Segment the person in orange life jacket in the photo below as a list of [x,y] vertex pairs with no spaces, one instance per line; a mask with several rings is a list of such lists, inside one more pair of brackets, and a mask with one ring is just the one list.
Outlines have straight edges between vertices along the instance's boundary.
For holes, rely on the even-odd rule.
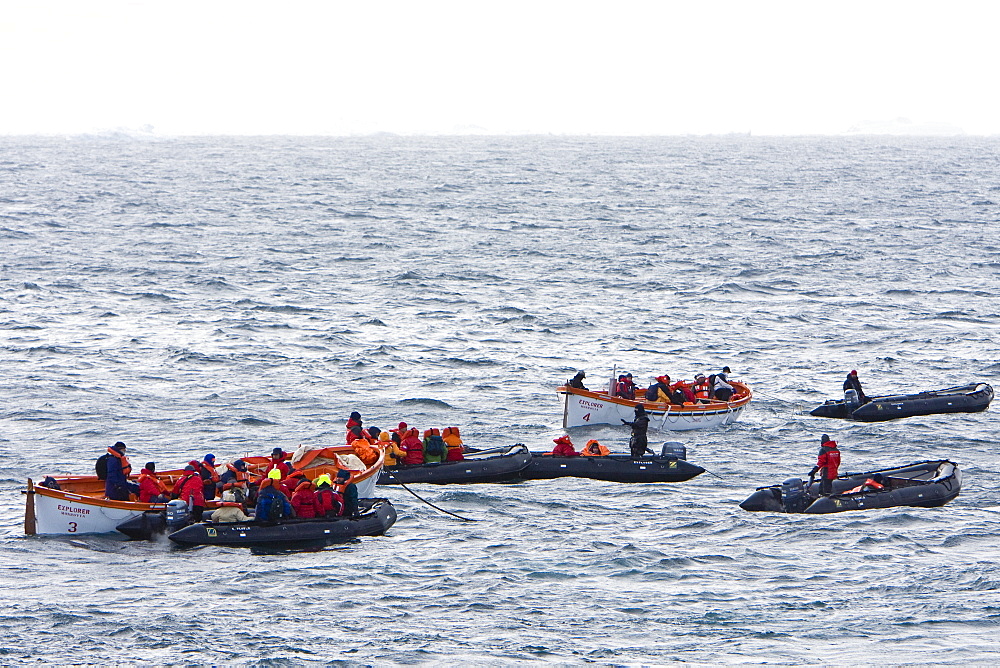
[[361,428],[363,421],[359,412],[355,411],[350,414],[350,415],[346,425],[346,430],[347,434],[346,439],[346,444],[350,445],[353,440],[356,440],[357,436],[353,431],[355,427]]
[[669,375],[663,375],[655,378],[657,382],[649,387],[646,392],[646,401],[667,403],[671,403],[670,392],[670,379]]
[[847,376],[843,385],[843,388],[845,392],[852,389],[856,391],[859,401],[863,404],[869,401],[862,388],[856,370],[851,370]]
[[606,456],[610,454],[609,448],[599,443],[597,440],[592,439],[587,442],[580,454],[583,456],[593,457],[598,456]]
[[419,431],[415,428],[410,428],[401,443],[400,446],[406,453],[403,463],[408,466],[417,465],[421,465],[424,463],[423,442],[420,438]]
[[308,481],[308,478],[304,472],[293,468],[288,475],[288,476],[278,482],[277,484],[282,491],[290,499],[299,486],[303,481]]
[[378,437],[379,445],[384,449],[385,455],[384,466],[397,466],[405,458],[406,452],[401,449],[395,439],[399,438],[398,434],[393,433],[391,438],[389,432],[381,432]]
[[280,447],[276,447],[272,450],[271,459],[268,464],[267,471],[276,470],[280,472],[280,479],[286,477],[290,471],[289,465],[285,462],[286,454]]
[[296,517],[306,519],[314,518],[320,515],[319,508],[320,507],[311,481],[305,480],[298,485],[291,499],[291,504],[295,513]]
[[234,489],[232,488],[223,491],[221,497],[221,506],[213,512],[210,517],[213,522],[222,523],[233,523],[250,521],[251,519],[245,512],[244,506],[242,501],[238,499]]
[[446,427],[442,433],[442,439],[447,448],[446,461],[464,461],[464,445],[457,427]]
[[137,484],[129,482],[128,478],[131,474],[131,465],[125,454],[126,445],[119,441],[107,449],[107,475],[105,481],[105,497],[110,500],[127,501],[131,499],[131,495],[140,493]]
[[226,469],[220,476],[219,482],[222,490],[233,489],[238,501],[246,503],[249,497],[250,492],[249,487],[250,476],[246,462],[241,459],[238,459],[231,463],[226,463]]
[[424,459],[426,463],[441,462],[445,460],[447,453],[447,447],[442,438],[438,428],[432,428],[424,431]]
[[205,505],[202,480],[194,464],[188,464],[185,468],[183,473],[175,483],[172,493],[172,498],[177,498],[185,502],[190,510],[192,521],[197,522],[202,521]]
[[344,506],[343,515],[349,517],[357,514],[359,510],[358,499],[358,490],[356,484],[349,481],[351,475],[350,471],[339,469],[333,482],[334,489],[340,493],[343,500]]
[[881,473],[875,473],[871,478],[867,478],[863,484],[862,484],[843,493],[847,494],[870,491],[881,491],[885,489],[887,481]]
[[714,397],[720,401],[727,402],[731,399],[734,392],[734,387],[728,381],[728,374],[731,373],[729,366],[725,366],[720,373],[716,374],[713,389]]
[[634,420],[630,422],[622,420],[623,424],[631,427],[631,433],[629,445],[631,456],[635,458],[643,457],[648,452],[652,453],[648,448],[647,431],[649,422],[649,418],[645,410],[644,404],[639,404],[635,405],[634,414]]
[[333,488],[333,482],[329,474],[322,474],[315,479],[317,488],[315,492],[318,506],[318,511],[321,516],[330,517],[334,517],[343,515],[344,503],[342,495]]
[[215,499],[218,488],[218,484],[220,481],[220,476],[215,468],[215,455],[210,453],[205,455],[204,459],[200,464],[200,475],[203,481],[204,493],[205,500],[211,500]]
[[145,503],[166,503],[170,498],[170,491],[165,483],[157,478],[155,474],[155,462],[147,462],[141,471],[138,480],[138,501]]
[[289,500],[279,487],[280,475],[276,470],[271,470],[265,478],[261,480],[255,514],[255,521],[260,522],[272,522],[287,518],[293,517],[294,513]]
[[350,445],[354,452],[362,461],[366,467],[370,467],[378,461],[379,455],[376,449],[372,447],[370,442],[364,437],[364,433],[360,428],[356,428],[360,433],[359,437],[352,441]]
[[825,496],[832,494],[832,483],[838,476],[838,471],[841,460],[841,454],[837,447],[837,442],[830,440],[829,435],[823,434],[821,438],[821,446],[818,455],[816,465],[809,474],[810,480],[814,477],[816,473],[822,471],[820,494]]
[[696,402],[708,403],[711,392],[711,387],[708,380],[704,374],[699,373],[695,377],[694,384],[692,388]]
[[578,456],[568,435],[562,435],[552,440],[556,444],[550,454],[557,456],[568,457]]
[[579,370],[573,378],[567,381],[567,386],[578,389],[587,390],[583,383],[583,379],[587,376],[583,370]]

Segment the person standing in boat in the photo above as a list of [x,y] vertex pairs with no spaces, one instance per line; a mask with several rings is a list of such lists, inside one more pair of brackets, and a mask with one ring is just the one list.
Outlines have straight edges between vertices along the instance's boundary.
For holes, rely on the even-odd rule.
[[841,455],[836,442],[830,439],[828,435],[823,434],[821,438],[821,445],[817,459],[817,463],[809,475],[811,481],[817,472],[821,472],[820,494],[826,496],[832,494],[832,483],[838,476],[838,471],[841,459]]
[[589,389],[583,385],[583,380],[586,376],[585,371],[579,370],[573,378],[568,381],[567,383],[568,387],[585,390]]
[[171,497],[180,499],[186,503],[191,514],[191,518],[194,523],[202,521],[205,505],[203,481],[197,469],[198,461],[193,461],[185,467],[184,472],[175,483]]
[[645,410],[644,404],[641,403],[636,405],[634,412],[634,420],[631,422],[621,420],[624,425],[630,426],[632,431],[629,444],[631,456],[634,458],[644,457],[647,452],[652,453],[648,448],[647,431],[650,420]]
[[125,453],[126,445],[120,441],[107,449],[107,473],[105,481],[105,495],[108,500],[129,501],[132,494],[138,495],[139,491],[138,485],[129,482],[128,478],[133,470]]
[[851,370],[847,376],[844,383],[843,388],[845,392],[845,400],[847,397],[847,392],[850,390],[854,390],[857,394],[858,401],[862,404],[867,403],[868,399],[865,394],[858,379],[857,370]]

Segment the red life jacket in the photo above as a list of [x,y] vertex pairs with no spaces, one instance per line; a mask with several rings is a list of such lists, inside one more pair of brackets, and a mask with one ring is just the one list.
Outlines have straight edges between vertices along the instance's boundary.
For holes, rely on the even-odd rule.
[[139,493],[139,501],[145,503],[149,503],[151,498],[162,494],[169,496],[169,492],[166,485],[153,474],[144,468],[138,477]]
[[342,495],[331,487],[324,487],[315,492],[318,506],[318,511],[320,515],[332,515],[339,516],[343,514],[343,510],[344,504]]
[[204,506],[205,502],[203,488],[202,480],[200,476],[197,472],[187,472],[178,479],[174,486],[173,493],[180,499],[191,505]]
[[297,518],[316,518],[319,514],[320,505],[316,497],[316,493],[311,488],[309,483],[302,483],[292,497],[291,502]]

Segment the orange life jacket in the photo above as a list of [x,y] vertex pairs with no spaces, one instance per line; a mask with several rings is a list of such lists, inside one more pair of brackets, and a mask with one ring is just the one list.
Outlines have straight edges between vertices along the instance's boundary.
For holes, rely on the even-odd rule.
[[122,473],[126,479],[131,475],[132,468],[128,459],[125,455],[112,448],[108,448],[108,453],[118,458],[121,462]]
[[711,389],[707,379],[700,381],[696,381],[693,386],[694,394],[696,399],[709,399]]

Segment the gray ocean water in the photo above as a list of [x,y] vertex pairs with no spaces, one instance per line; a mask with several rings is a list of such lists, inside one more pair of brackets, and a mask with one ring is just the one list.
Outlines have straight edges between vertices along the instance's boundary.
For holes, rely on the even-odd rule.
[[[807,410],[840,392],[845,372],[855,368],[870,394],[945,387],[1000,376],[1000,138],[695,138],[146,138],[96,137],[0,139],[0,458],[0,571],[4,582],[0,664],[187,664],[588,663],[987,664],[1000,662],[1000,472],[997,412],[859,424],[810,417]],[[757,396],[737,424],[651,440],[683,440],[691,460],[711,471],[686,483],[625,485],[576,479],[413,489],[435,504],[479,521],[464,523],[426,506],[399,488],[382,488],[400,516],[389,534],[315,552],[268,554],[213,548],[180,551],[165,542],[133,543],[106,536],[24,537],[22,485],[47,473],[87,473],[107,446],[123,439],[135,465],[152,459],[165,469],[211,452],[224,460],[281,446],[340,444],[347,415],[357,409],[369,425],[459,426],[468,445],[490,447],[520,442],[545,450],[562,430],[556,386],[582,368],[594,387],[615,370],[631,371],[641,384],[662,373],[688,378],[729,365]],[[941,458],[958,461],[965,477],[962,495],[944,507],[797,517],[743,512],[737,504],[757,487],[809,472],[823,432],[840,441],[846,472]],[[577,446],[592,437],[625,452],[628,434],[618,427],[571,431]]]

